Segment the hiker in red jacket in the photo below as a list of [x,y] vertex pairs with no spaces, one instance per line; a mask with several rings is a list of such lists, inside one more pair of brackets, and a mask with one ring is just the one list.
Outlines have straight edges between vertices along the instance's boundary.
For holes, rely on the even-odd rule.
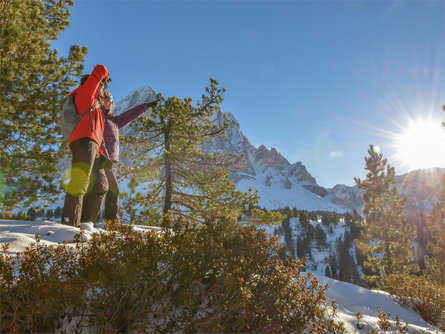
[[[69,145],[72,155],[71,178],[66,190],[66,194],[62,217],[62,223],[78,227],[80,223],[81,218],[83,197],[87,190],[94,161],[98,155],[104,154],[100,148],[103,139],[104,123],[104,117],[99,106],[92,110],[90,114],[82,118],[70,135]],[[85,81],[69,95],[75,94],[74,101],[78,113],[82,114],[96,103],[101,100],[105,87],[110,80],[108,71],[106,67],[102,65],[97,65]],[[97,174],[96,178],[106,178],[105,174]]]

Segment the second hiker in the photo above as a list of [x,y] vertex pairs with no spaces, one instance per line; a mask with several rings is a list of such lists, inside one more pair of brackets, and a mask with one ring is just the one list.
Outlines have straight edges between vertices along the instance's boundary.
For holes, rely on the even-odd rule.
[[101,108],[105,120],[104,129],[104,139],[101,148],[104,153],[95,160],[93,169],[95,174],[106,174],[106,180],[100,178],[90,182],[88,195],[84,199],[84,209],[82,215],[82,222],[93,222],[96,226],[99,219],[102,204],[105,198],[105,207],[104,218],[107,220],[119,220],[119,188],[117,179],[113,169],[113,164],[119,161],[119,130],[138,118],[152,107],[157,104],[158,100],[151,102],[142,104],[128,110],[117,116],[113,114],[114,102],[112,95],[108,92],[104,92],[104,99]]

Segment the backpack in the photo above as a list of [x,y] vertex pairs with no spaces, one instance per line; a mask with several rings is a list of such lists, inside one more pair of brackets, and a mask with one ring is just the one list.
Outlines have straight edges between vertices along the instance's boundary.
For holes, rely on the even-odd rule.
[[64,137],[68,142],[72,132],[83,117],[87,114],[89,114],[91,125],[91,132],[93,132],[93,124],[92,120],[91,111],[100,106],[99,102],[96,102],[92,107],[82,114],[78,114],[74,101],[75,93],[66,99],[62,109],[61,119],[60,126]]

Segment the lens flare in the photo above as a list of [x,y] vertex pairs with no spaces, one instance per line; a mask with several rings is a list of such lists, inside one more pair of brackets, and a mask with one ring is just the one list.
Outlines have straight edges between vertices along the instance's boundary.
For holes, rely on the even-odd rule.
[[418,119],[415,121],[411,121],[405,129],[400,134],[395,137],[395,141],[397,150],[396,157],[402,164],[407,166],[411,169],[422,169],[445,166],[445,132],[441,125],[440,120],[426,119]]
[[329,156],[332,158],[339,158],[344,156],[344,155],[343,151],[333,151],[329,153]]
[[91,190],[92,187],[88,188],[88,183],[94,184],[94,173],[90,173],[90,178],[88,179],[87,175],[87,171],[89,168],[86,164],[82,163],[77,163],[69,168],[65,169],[64,174],[63,172],[61,183],[62,181],[62,186],[66,192],[74,196],[80,196],[80,191],[84,191]]
[[381,150],[382,149],[378,146],[374,146],[373,149],[374,153],[376,154],[380,154]]

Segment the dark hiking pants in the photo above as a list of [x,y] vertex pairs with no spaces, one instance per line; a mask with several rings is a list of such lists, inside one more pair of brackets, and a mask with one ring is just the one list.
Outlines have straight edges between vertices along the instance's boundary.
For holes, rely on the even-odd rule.
[[77,227],[81,221],[83,197],[87,191],[90,180],[91,173],[94,162],[98,153],[99,147],[95,141],[89,138],[82,138],[73,142],[72,142],[70,146],[72,154],[71,178],[66,190],[66,194],[62,216],[62,223]]
[[106,172],[109,187],[108,191],[106,195],[105,204],[105,209],[104,218],[108,220],[119,220],[119,190],[118,181],[114,172],[111,164],[105,167],[105,174]]
[[94,178],[90,178],[90,181],[87,194],[84,198],[81,222],[93,222],[95,226],[96,226],[99,219],[101,210],[104,200],[109,188],[109,184],[105,170],[105,168],[108,164],[109,160],[100,155],[94,162],[92,174],[94,175]]

